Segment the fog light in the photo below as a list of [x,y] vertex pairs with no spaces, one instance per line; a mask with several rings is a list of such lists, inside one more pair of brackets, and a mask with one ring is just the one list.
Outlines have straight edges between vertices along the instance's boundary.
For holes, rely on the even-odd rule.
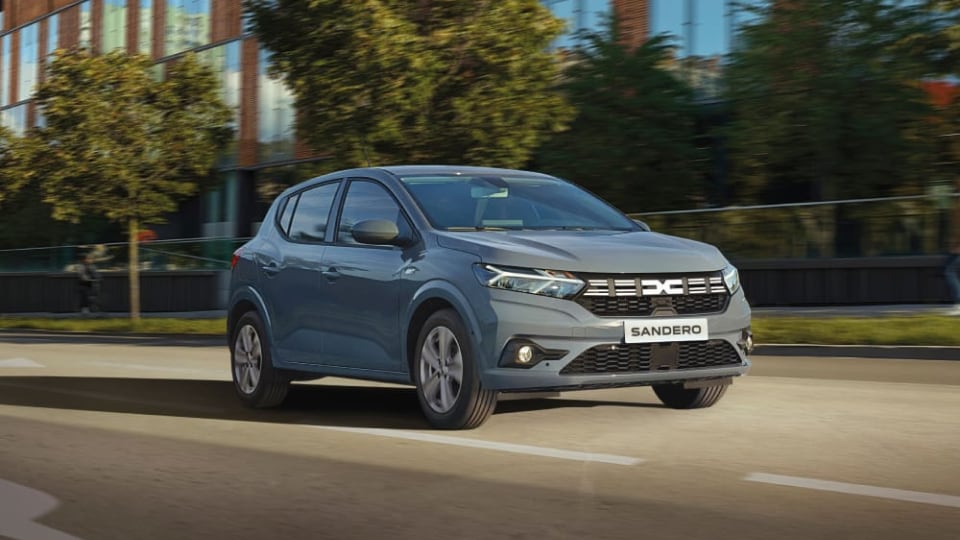
[[502,367],[529,369],[545,361],[548,362],[561,359],[568,352],[564,350],[551,350],[545,349],[528,339],[520,338],[509,341],[504,348],[501,353],[498,365]]

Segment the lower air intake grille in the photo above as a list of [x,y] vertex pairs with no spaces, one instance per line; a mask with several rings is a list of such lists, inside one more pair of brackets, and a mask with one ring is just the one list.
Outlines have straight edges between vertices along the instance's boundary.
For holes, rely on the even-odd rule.
[[[596,346],[584,352],[564,367],[561,371],[561,375],[650,372],[655,347],[674,349],[666,352],[667,356],[675,354],[675,365],[670,357],[669,369],[691,369],[737,365],[741,363],[739,355],[731,344],[723,340],[712,340],[705,342],[688,342],[657,344],[621,344],[612,349],[610,345]],[[666,369],[661,362],[657,369]],[[663,358],[662,352],[658,357]]]

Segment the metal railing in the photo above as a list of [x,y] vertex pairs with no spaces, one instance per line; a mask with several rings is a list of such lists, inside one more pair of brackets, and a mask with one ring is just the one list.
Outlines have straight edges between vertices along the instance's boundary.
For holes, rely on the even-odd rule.
[[[128,243],[111,243],[0,250],[0,272],[74,272],[84,256],[91,253],[98,271],[126,271],[128,267]],[[246,242],[249,238],[198,238],[192,239],[158,240],[139,243],[139,268],[145,271],[223,270],[229,269],[232,252]]]
[[[960,193],[948,193],[943,195],[932,195],[846,200],[839,201],[699,209],[631,214],[649,224],[654,231],[707,242],[720,248],[728,258],[742,260],[759,259],[811,258],[934,255],[945,253],[950,235],[952,206],[960,202]],[[215,237],[142,242],[139,246],[140,269],[145,271],[228,270],[232,253],[250,238]],[[99,271],[126,271],[128,263],[128,244],[112,243],[0,250],[0,272],[74,272],[83,256],[91,253]]]
[[729,258],[741,259],[863,257],[888,256],[933,255],[945,253],[951,236],[951,227],[960,227],[960,223],[951,223],[951,211],[960,193],[847,200],[838,201],[716,208],[631,214],[634,218],[644,220],[655,231],[698,240],[717,245]]

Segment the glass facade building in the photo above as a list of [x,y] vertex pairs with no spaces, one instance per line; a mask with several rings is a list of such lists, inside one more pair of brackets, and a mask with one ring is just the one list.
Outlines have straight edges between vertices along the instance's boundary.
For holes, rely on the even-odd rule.
[[0,123],[21,135],[33,125],[44,125],[44,118],[31,99],[50,56],[59,48],[86,47],[98,53],[119,50],[148,55],[156,62],[155,76],[163,78],[166,64],[191,51],[219,75],[224,101],[234,110],[235,137],[216,162],[222,181],[219,187],[184,205],[184,210],[160,231],[161,237],[192,236],[241,236],[249,234],[262,214],[266,203],[258,197],[260,179],[274,180],[274,171],[283,171],[287,182],[290,168],[318,157],[296,141],[294,126],[294,101],[292,95],[280,81],[268,77],[270,55],[244,30],[241,0],[7,0],[0,2]]
[[606,19],[615,13],[620,17],[624,42],[630,45],[638,45],[653,36],[664,35],[669,37],[674,53],[671,65],[674,69],[683,70],[683,74],[697,90],[702,98],[711,99],[718,94],[718,87],[724,56],[736,47],[736,28],[752,16],[746,7],[752,4],[765,4],[767,0],[542,0],[555,16],[567,21],[567,32],[554,42],[554,47],[560,49],[575,47],[578,43],[578,34],[582,31],[599,31],[604,29]]
[[[120,50],[148,55],[156,62],[156,77],[164,77],[166,64],[191,51],[219,74],[224,101],[234,109],[235,138],[216,162],[222,181],[219,188],[185,204],[179,216],[174,216],[170,223],[157,231],[162,238],[200,236],[244,236],[253,232],[276,188],[323,171],[320,155],[296,139],[294,95],[279,81],[269,77],[270,56],[244,28],[242,0],[0,0],[0,122],[18,134],[45,121],[31,99],[38,83],[42,80],[46,63],[56,49],[82,46],[99,53]],[[680,3],[684,0],[639,1],[635,0],[541,0],[555,15],[567,21],[567,33],[553,45],[558,48],[574,46],[578,29],[600,29],[604,19],[616,8],[638,20],[643,19],[646,4]]]

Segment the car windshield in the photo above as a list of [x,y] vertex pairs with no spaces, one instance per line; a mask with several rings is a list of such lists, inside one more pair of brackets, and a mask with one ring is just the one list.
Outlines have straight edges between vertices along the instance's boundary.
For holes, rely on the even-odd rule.
[[498,230],[605,230],[631,231],[639,229],[634,222],[606,203],[588,192],[568,182],[550,177],[435,175],[408,175],[400,177],[434,227],[451,231]]

